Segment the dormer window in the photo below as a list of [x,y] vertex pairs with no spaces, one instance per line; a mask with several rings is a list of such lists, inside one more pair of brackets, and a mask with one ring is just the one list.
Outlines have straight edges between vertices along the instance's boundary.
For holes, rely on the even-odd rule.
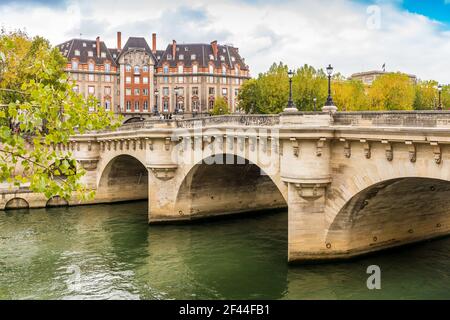
[[111,70],[111,66],[108,62],[106,65],[105,63],[105,72],[110,72]]
[[129,72],[131,71],[131,65],[127,64],[126,67],[126,71]]
[[76,55],[74,56],[80,56],[80,51],[79,50],[75,50],[74,54]]
[[85,43],[83,43],[83,47],[87,47],[87,44]]
[[194,54],[191,55],[191,60],[196,60],[196,55]]
[[225,75],[226,75],[226,68],[224,65],[222,68],[222,74]]
[[172,55],[170,54],[167,55],[167,60],[172,60]]
[[223,53],[226,53],[226,49],[224,48],[222,49]]
[[195,63],[195,65],[193,65],[193,71],[194,75],[196,73],[198,73],[198,67]]
[[211,54],[210,53],[209,58],[210,60],[214,60],[214,56]]
[[96,44],[95,43],[91,46],[94,48],[96,48]]
[[225,57],[224,56],[220,56],[220,60],[223,61],[225,61]]
[[88,51],[88,55],[89,57],[93,57],[93,51]]
[[78,62],[76,61],[72,61],[72,70],[78,70]]
[[179,55],[179,60],[184,60],[184,55],[182,54]]
[[140,74],[140,67],[139,66],[135,66],[134,69],[134,74]]
[[231,58],[232,63],[233,62],[237,61],[236,60],[236,59],[233,55]]
[[106,58],[106,53],[105,52],[101,52],[101,56],[102,58]]
[[115,60],[117,57],[117,56],[114,52],[113,57]]
[[210,74],[214,73],[214,69],[213,65],[209,65],[209,72]]
[[166,64],[163,68],[163,72],[164,74],[168,74],[169,72],[169,68]]
[[149,70],[148,66],[143,66],[143,72],[148,72]]
[[92,72],[95,71],[95,67],[94,63],[90,62],[88,66],[88,70]]
[[184,48],[186,52],[189,51],[188,47],[186,47]]
[[179,65],[178,68],[178,73],[181,74],[185,71],[184,70],[183,65]]

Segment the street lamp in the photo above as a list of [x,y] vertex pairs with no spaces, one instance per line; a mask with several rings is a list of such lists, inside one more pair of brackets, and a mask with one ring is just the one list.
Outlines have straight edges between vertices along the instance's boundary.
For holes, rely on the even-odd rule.
[[442,110],[443,109],[442,106],[442,92],[443,88],[442,85],[438,85],[439,103],[438,101],[438,110]]
[[333,68],[330,64],[326,69],[328,76],[328,97],[325,105],[328,106],[334,106],[334,103],[332,99],[331,90],[331,77],[333,72]]
[[159,93],[158,89],[155,89],[154,91],[155,99],[154,114],[156,117],[158,114],[158,99]]
[[317,98],[313,98],[314,106],[314,112],[316,112],[317,108]]
[[287,108],[283,111],[286,112],[297,112],[298,110],[295,105],[293,101],[292,94],[292,82],[294,74],[295,73],[291,70],[288,71],[289,83],[289,98]]

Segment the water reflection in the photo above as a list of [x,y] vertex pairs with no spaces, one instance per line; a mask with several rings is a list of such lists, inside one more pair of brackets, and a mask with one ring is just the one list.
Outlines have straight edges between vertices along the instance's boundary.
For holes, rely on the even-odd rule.
[[[287,213],[257,215],[248,219],[232,219],[185,226],[147,226],[146,202],[136,203],[0,213],[0,299],[285,299],[450,298],[450,239],[444,239],[345,263],[287,267]],[[382,268],[382,291],[369,291],[366,286],[366,268],[374,263]]]

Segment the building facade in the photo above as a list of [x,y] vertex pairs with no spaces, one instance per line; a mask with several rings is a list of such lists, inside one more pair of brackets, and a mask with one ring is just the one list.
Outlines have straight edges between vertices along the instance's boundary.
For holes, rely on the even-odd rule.
[[118,100],[118,88],[117,86],[119,73],[115,58],[103,41],[102,42],[99,37],[95,40],[73,39],[57,46],[61,52],[68,60],[65,69],[69,77],[75,84],[74,91],[78,92],[86,98],[89,96],[95,97],[106,110],[117,112]]
[[[378,71],[366,71],[368,72],[364,72],[356,73],[351,76],[351,80],[357,80],[361,81],[365,85],[371,86],[376,79],[382,75],[391,73],[392,72]],[[417,77],[414,75],[408,74],[409,77],[412,82],[415,83],[417,82]]]
[[208,44],[197,43],[193,44],[178,44],[175,40],[163,50],[156,50],[156,34],[152,34],[152,45],[151,49],[144,37],[130,37],[122,49],[122,34],[117,32],[117,48],[110,49],[98,38],[94,41],[74,39],[57,46],[68,61],[66,70],[75,84],[75,89],[86,97],[91,95],[97,98],[103,107],[115,112],[127,115],[171,114],[175,113],[194,114],[211,112],[217,97],[222,96],[228,103],[230,112],[238,112],[238,103],[237,99],[240,87],[250,76],[248,67],[239,53],[239,49],[229,45],[219,45],[216,40]]

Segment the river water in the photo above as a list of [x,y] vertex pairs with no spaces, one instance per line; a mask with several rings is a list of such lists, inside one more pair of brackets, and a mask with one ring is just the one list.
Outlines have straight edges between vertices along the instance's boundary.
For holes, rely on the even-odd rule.
[[[287,213],[256,214],[250,218],[237,218],[190,225],[168,226],[147,226],[146,202],[11,212],[0,212],[0,299],[419,299],[450,299],[450,237],[343,263],[301,266],[287,266]],[[367,289],[367,267],[371,265],[380,265],[382,290],[372,291]]]

